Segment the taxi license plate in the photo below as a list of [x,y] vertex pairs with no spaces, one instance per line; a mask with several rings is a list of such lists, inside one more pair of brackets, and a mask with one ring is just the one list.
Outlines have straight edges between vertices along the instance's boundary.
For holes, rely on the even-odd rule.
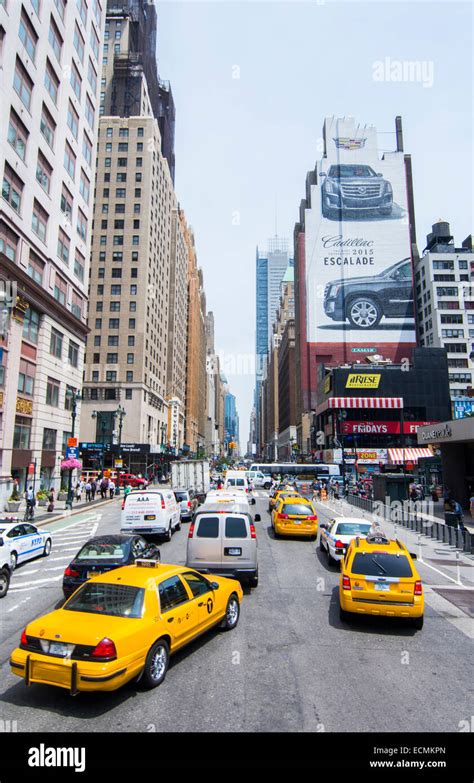
[[291,519],[292,523],[298,525],[300,525],[302,523],[301,520],[297,519]]
[[50,642],[49,653],[51,654],[66,657],[68,653],[68,645],[63,643],[55,642]]
[[154,520],[156,519],[156,515],[145,515],[144,519],[147,520]]
[[376,591],[390,591],[390,586],[389,584],[381,583],[375,583],[374,587]]

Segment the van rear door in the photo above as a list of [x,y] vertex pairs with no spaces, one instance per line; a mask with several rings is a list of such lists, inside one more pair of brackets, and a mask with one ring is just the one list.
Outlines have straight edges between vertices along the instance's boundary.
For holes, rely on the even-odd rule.
[[139,491],[137,492],[131,492],[125,499],[121,517],[121,531],[128,532],[136,531],[146,533],[165,532],[168,523],[164,520],[163,507],[164,501],[162,493],[156,492]]
[[252,538],[252,534],[249,517],[241,514],[230,513],[223,516],[222,553],[222,562],[224,567],[235,564],[240,568],[250,568],[255,567],[256,561],[256,538]]
[[224,516],[223,514],[208,512],[210,513],[197,514],[195,518],[194,527],[192,531],[192,538],[188,538],[187,557],[187,565],[194,567],[198,570],[201,563],[202,568],[221,569],[222,563],[221,527]]

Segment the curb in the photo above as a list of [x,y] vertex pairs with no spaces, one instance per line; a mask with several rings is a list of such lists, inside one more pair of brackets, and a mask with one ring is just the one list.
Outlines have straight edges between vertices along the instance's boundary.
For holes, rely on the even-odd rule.
[[[84,512],[91,508],[91,506],[84,506],[84,507],[73,510],[59,514],[50,518],[42,518],[38,520],[34,519],[31,524],[37,524],[37,527],[41,527],[42,525],[46,525]],[[119,498],[114,498],[112,499],[105,500],[93,505],[91,510],[99,507],[103,506]]]

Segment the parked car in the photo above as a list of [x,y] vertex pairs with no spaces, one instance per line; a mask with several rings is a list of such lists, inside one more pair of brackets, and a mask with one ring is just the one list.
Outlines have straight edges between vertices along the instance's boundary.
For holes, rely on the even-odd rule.
[[17,565],[40,556],[47,556],[51,553],[52,541],[51,532],[39,529],[37,526],[30,523],[25,523],[17,519],[6,518],[8,519],[0,519],[0,539],[2,543],[0,546],[4,560],[9,560],[12,572],[17,566]]
[[334,321],[349,321],[354,328],[369,330],[377,327],[382,318],[405,318],[413,316],[413,292],[411,259],[406,258],[392,265],[379,274],[374,276],[341,278],[327,283],[324,294],[324,310],[326,315]]
[[322,214],[326,217],[338,217],[344,212],[352,214],[363,219],[371,213],[387,216],[391,214],[393,205],[393,195],[391,183],[384,179],[382,173],[376,173],[371,166],[363,164],[335,164],[330,166],[328,172],[320,172],[322,180],[321,191]]
[[197,497],[192,489],[176,489],[174,492],[176,499],[180,507],[180,511],[181,521],[187,521],[191,520],[194,513],[199,504]]
[[261,521],[258,514],[253,520],[247,503],[233,501],[220,503],[212,501],[201,506],[196,513],[189,529],[187,545],[186,565],[204,573],[215,573],[244,581],[252,587],[258,586],[258,566],[257,539],[254,521]]
[[63,593],[67,598],[82,584],[90,578],[122,566],[133,564],[138,558],[160,560],[160,550],[155,544],[148,542],[140,535],[131,535],[116,534],[96,536],[90,539],[83,545],[64,571],[63,582]]
[[128,473],[120,473],[119,480],[119,486],[122,487],[128,484],[130,486],[133,488],[137,488],[141,487],[146,488],[148,484],[147,480],[143,477],[138,476],[134,474]]
[[173,533],[181,528],[180,508],[173,491],[165,489],[133,490],[123,499],[121,517],[121,533],[137,533],[144,535],[161,535],[169,542]]

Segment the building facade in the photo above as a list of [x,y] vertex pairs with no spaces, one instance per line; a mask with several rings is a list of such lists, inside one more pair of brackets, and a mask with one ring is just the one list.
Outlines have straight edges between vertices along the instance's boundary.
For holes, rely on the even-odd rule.
[[207,352],[205,298],[203,288],[203,278],[202,273],[197,264],[197,259],[193,233],[191,228],[186,237],[188,253],[188,266],[187,275],[188,297],[187,352],[186,397],[186,444],[190,453],[195,455],[204,453],[206,438],[206,358]]
[[60,465],[72,430],[72,407],[76,416],[75,430],[77,434],[82,405],[75,399],[82,382],[87,311],[87,299],[96,145],[99,109],[99,89],[105,9],[100,1],[71,3],[64,0],[24,1],[6,0],[0,4],[0,90],[3,110],[0,119],[0,166],[2,173],[2,198],[0,202],[0,276],[8,303],[2,328],[0,385],[0,503],[10,494],[13,477],[23,489],[27,480],[39,487],[59,489],[61,481]]

